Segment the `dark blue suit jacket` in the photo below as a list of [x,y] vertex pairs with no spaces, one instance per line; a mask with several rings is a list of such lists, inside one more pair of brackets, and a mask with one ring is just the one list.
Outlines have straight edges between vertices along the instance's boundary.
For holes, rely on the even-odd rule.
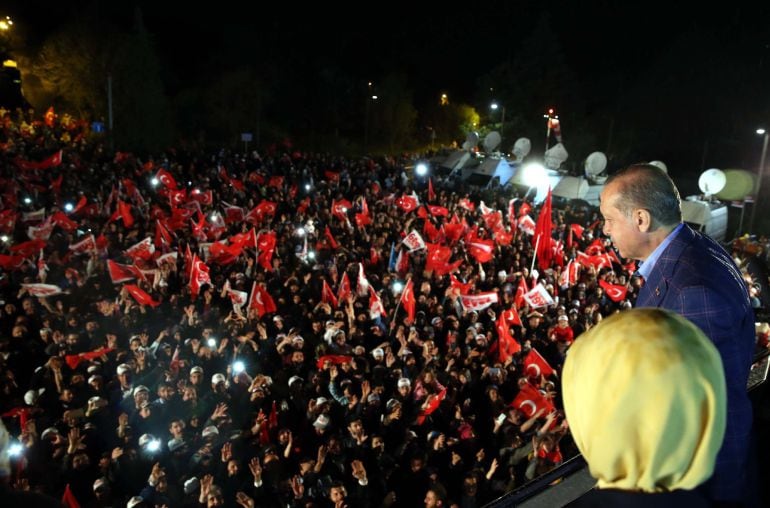
[[639,293],[635,306],[665,308],[679,313],[697,325],[712,341],[719,351],[724,366],[727,386],[727,424],[725,438],[717,458],[716,468],[708,487],[713,500],[739,500],[746,490],[747,461],[752,422],[752,409],[747,390],[747,381],[752,361],[755,341],[754,314],[749,299],[747,288],[736,265],[728,254],[717,242],[685,225],[661,255]]

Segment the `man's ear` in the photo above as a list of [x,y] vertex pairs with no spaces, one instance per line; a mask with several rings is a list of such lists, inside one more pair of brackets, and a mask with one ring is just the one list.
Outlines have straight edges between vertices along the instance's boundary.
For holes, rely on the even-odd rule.
[[650,231],[652,227],[652,217],[649,211],[645,209],[639,208],[634,210],[632,218],[633,218],[635,224],[639,231],[645,233]]

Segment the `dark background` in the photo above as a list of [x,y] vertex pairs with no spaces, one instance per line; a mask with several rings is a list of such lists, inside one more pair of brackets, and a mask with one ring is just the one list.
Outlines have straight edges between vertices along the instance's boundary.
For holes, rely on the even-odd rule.
[[[369,2],[355,5],[283,2],[246,4],[226,1],[200,4],[168,2],[15,2],[5,6],[15,22],[13,50],[29,68],[39,67],[45,45],[64,31],[77,34],[76,39],[87,40],[95,31],[98,49],[69,52],[101,63],[92,80],[95,100],[76,108],[85,115],[106,116],[105,74],[113,75],[116,126],[131,127],[122,140],[139,148],[157,149],[150,140],[130,136],[132,131],[152,132],[131,122],[131,112],[141,100],[120,90],[152,98],[141,116],[162,115],[153,121],[164,144],[181,138],[189,143],[238,145],[240,132],[255,132],[261,145],[290,138],[298,148],[355,151],[415,150],[427,147],[434,128],[436,145],[464,140],[464,132],[455,118],[438,109],[438,96],[447,93],[452,107],[468,105],[480,115],[479,131],[498,120],[488,108],[493,99],[506,106],[505,145],[524,135],[533,141],[533,154],[542,153],[545,137],[544,111],[553,106],[560,116],[570,164],[579,164],[594,150],[606,151],[612,168],[642,160],[663,160],[672,172],[693,181],[707,167],[757,169],[762,141],[754,129],[770,121],[770,15],[767,3],[732,2],[714,6],[690,2],[540,2],[530,0],[474,4]],[[130,70],[109,68],[132,60],[116,50],[106,56],[97,53],[128,33],[143,47],[138,65]],[[64,81],[57,96],[40,98],[66,109],[68,101]],[[368,101],[370,91],[382,97],[377,103]]]

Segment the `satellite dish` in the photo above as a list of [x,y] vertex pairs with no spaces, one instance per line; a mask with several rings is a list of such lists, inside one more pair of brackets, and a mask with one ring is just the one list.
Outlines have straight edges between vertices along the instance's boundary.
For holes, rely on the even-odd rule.
[[462,148],[462,149],[468,151],[472,149],[474,145],[469,141],[467,140],[463,143]]
[[567,160],[568,156],[568,153],[562,143],[558,143],[546,151],[544,157],[544,161],[547,168],[554,169],[558,169],[563,162]]
[[486,152],[491,152],[500,145],[501,137],[499,133],[494,130],[485,136],[483,144]]
[[607,165],[607,157],[603,152],[597,151],[590,154],[587,158],[584,165],[586,177],[587,176],[592,178],[597,176],[603,172]]
[[726,184],[727,180],[725,173],[720,170],[715,168],[711,168],[703,172],[699,177],[698,184],[701,191],[706,195],[711,195],[716,194],[723,190]]
[[726,180],[725,186],[717,194],[717,198],[724,201],[730,201],[741,200],[755,192],[756,186],[756,174],[740,169],[725,169],[724,172]]
[[665,173],[667,173],[667,168],[666,164],[661,161],[656,160],[649,162],[649,164],[655,166],[659,168]]
[[527,138],[522,137],[517,140],[514,145],[512,151],[516,158],[516,160],[520,161],[530,153],[531,149],[531,141]]

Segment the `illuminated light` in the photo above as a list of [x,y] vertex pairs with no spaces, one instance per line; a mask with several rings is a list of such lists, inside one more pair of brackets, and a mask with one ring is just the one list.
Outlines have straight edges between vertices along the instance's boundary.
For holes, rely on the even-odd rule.
[[305,229],[302,227],[300,227],[296,229],[296,234],[299,236],[304,236],[306,233]]
[[245,366],[244,362],[239,360],[233,363],[233,372],[237,374],[244,372],[245,368]]
[[153,177],[150,182],[152,186],[156,186],[159,185],[160,182],[158,178],[154,177]]
[[146,445],[146,447],[147,451],[151,452],[155,452],[159,450],[160,450],[161,445],[160,440],[156,439],[154,439],[149,441]]
[[423,163],[418,163],[415,168],[415,173],[419,176],[421,177],[427,175],[428,171],[428,167],[427,164]]
[[342,207],[341,210],[343,213],[347,213],[348,209],[346,207]]
[[209,338],[207,341],[207,345],[211,348],[217,347],[216,346],[216,339],[212,338]]
[[767,130],[763,128],[759,128],[756,130],[756,134],[760,135],[764,135],[766,131]]
[[4,242],[8,242],[9,240],[9,236],[7,235],[4,235],[0,236],[0,241]]
[[395,281],[392,285],[392,290],[394,295],[396,295],[402,292],[404,288],[404,286],[403,282],[399,281]]
[[192,186],[192,182],[190,181],[187,182],[188,187]]
[[30,204],[32,203],[32,199],[28,197],[25,197],[23,200],[25,204]]
[[498,105],[496,102],[493,102],[490,106],[491,109],[493,110],[497,110],[499,106]]
[[201,193],[200,189],[196,188],[191,191],[192,194],[197,195]]
[[21,455],[23,450],[23,446],[19,443],[13,443],[8,446],[7,452],[8,456],[12,457],[16,457]]
[[74,209],[74,205],[73,204],[68,202],[69,203],[65,203],[64,206],[65,211],[70,212]]
[[378,98],[378,96],[377,95],[373,95],[371,96],[372,100],[377,100]]
[[314,251],[310,251],[309,253],[308,251],[307,257],[312,260],[313,259],[315,259],[316,255]]
[[16,61],[11,59],[9,59],[3,61],[3,67],[12,68],[18,68],[18,65]]
[[522,182],[527,186],[537,188],[538,190],[542,187],[548,185],[548,178],[546,170],[540,163],[532,163],[522,168]]
[[305,184],[305,189],[306,191],[310,191],[311,190],[311,186],[308,182],[308,184]]

